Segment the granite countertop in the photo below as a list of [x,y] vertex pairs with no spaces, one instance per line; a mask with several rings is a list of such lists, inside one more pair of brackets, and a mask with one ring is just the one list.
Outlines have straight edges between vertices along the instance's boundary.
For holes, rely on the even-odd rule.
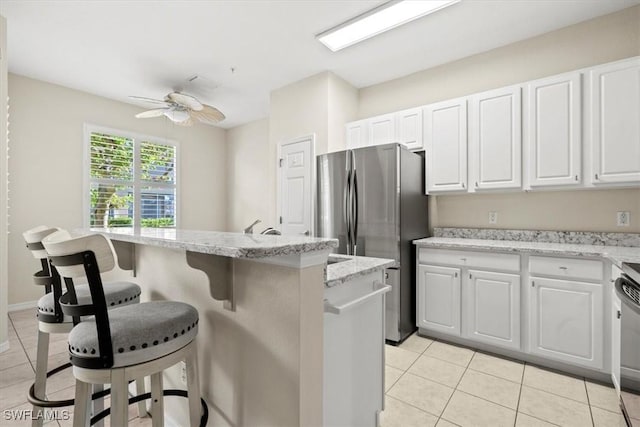
[[185,250],[234,258],[261,258],[291,255],[324,250],[330,250],[338,246],[338,239],[316,238],[304,236],[287,236],[252,234],[163,228],[144,228],[137,230],[130,228],[110,228],[108,229],[89,229],[75,230],[79,233],[97,232],[103,234],[113,240]]
[[327,266],[325,287],[331,287],[342,284],[359,276],[365,275],[380,269],[394,266],[396,264],[394,260],[368,257],[354,256],[331,254],[328,262],[340,260],[344,261],[329,263]]
[[432,237],[416,240],[413,243],[420,247],[429,247],[445,249],[489,250],[524,253],[542,255],[570,256],[601,257],[607,258],[619,267],[622,262],[640,262],[640,247],[634,247],[565,243],[541,242],[506,240],[497,240],[449,237]]

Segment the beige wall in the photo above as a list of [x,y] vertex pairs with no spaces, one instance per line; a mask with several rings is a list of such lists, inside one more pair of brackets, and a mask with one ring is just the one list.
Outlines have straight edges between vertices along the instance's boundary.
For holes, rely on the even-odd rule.
[[[602,63],[640,55],[640,5],[621,11],[457,61],[377,85],[361,89],[358,118],[364,118],[461,96]],[[640,190],[599,190],[595,191],[575,191],[443,196],[431,197],[430,226],[489,227],[486,213],[490,210],[499,212],[498,228],[512,228],[640,232]],[[632,223],[631,227],[615,227],[615,211],[630,210]]]
[[7,52],[6,19],[0,15],[0,351],[7,350],[8,340],[8,325],[7,310],[8,280],[7,233],[8,229],[7,218],[7,134],[7,105],[6,101],[7,97]]
[[31,275],[39,265],[25,249],[21,234],[25,230],[41,224],[71,229],[83,226],[83,124],[87,123],[175,140],[180,142],[179,162],[180,226],[184,228],[218,230],[226,229],[226,154],[225,133],[223,129],[199,125],[188,128],[178,127],[163,119],[138,120],[133,116],[142,110],[130,105],[17,75],[10,74],[8,87],[11,100],[11,147],[9,164],[10,180],[9,291],[9,304],[35,300],[43,293],[32,284]]
[[241,231],[255,220],[259,219],[263,222],[256,226],[255,230],[259,231],[271,226],[275,226],[274,222],[276,209],[274,191],[268,187],[271,177],[270,147],[269,140],[269,119],[262,119],[227,130],[227,163],[228,173],[227,184],[228,188],[227,197],[227,231]]
[[334,74],[330,72],[328,83],[328,133],[327,152],[332,152],[346,149],[345,130],[345,123],[356,120],[358,108],[358,90],[347,82]]

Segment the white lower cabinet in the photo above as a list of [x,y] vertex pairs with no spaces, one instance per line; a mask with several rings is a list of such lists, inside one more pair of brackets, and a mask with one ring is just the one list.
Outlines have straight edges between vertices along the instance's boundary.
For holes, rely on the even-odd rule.
[[470,270],[468,276],[468,285],[466,289],[466,308],[463,315],[467,320],[466,337],[486,343],[514,349],[520,349],[520,276],[515,274],[508,274],[486,271]]
[[603,368],[603,287],[601,283],[590,283],[560,279],[530,277],[530,335],[531,353],[572,364],[598,369]]
[[461,330],[460,307],[460,269],[456,268],[427,265],[419,265],[418,270],[419,277],[417,293],[418,305],[418,318],[417,322],[419,327],[460,336]]

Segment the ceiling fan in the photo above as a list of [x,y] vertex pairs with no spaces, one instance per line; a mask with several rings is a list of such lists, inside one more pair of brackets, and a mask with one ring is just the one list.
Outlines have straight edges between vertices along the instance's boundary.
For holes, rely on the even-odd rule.
[[130,98],[143,101],[150,103],[162,105],[162,107],[153,109],[136,114],[135,118],[151,118],[165,116],[173,122],[182,126],[191,126],[197,121],[210,125],[214,125],[225,119],[225,115],[216,108],[202,103],[193,96],[176,91],[166,95],[163,100],[134,96],[130,96]]

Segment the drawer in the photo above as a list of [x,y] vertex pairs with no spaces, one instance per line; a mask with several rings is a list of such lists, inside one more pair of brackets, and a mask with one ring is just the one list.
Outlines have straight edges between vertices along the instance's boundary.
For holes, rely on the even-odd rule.
[[420,248],[418,253],[419,263],[425,264],[444,264],[481,269],[487,269],[509,271],[520,272],[520,255],[516,254],[504,254],[484,252],[449,250],[426,248]]
[[601,261],[569,258],[543,257],[539,256],[531,256],[529,262],[529,268],[531,275],[535,275],[556,276],[577,279],[583,279],[597,281],[603,281],[603,265]]

